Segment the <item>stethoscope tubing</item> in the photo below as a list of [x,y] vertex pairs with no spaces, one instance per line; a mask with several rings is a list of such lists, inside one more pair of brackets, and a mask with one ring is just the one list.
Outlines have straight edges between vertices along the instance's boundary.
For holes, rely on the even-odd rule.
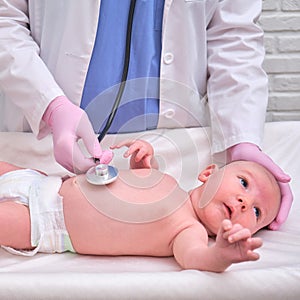
[[[134,12],[135,8],[136,0],[131,0],[129,12],[128,16],[126,37],[125,54],[122,74],[120,86],[112,108],[104,128],[97,138],[98,138],[99,143],[101,142],[107,133],[114,119],[120,103],[125,88],[128,75],[129,64],[130,60],[130,50],[131,44],[132,28]],[[118,175],[118,170],[114,166],[100,164],[88,170],[86,174],[86,178],[88,182],[94,185],[105,185],[111,183],[117,179]],[[106,169],[104,174],[98,171],[98,167]],[[94,158],[95,163],[100,159]]]
[[120,103],[125,88],[128,75],[129,64],[130,60],[130,51],[131,43],[132,29],[134,12],[135,8],[136,0],[131,0],[128,17],[127,25],[126,40],[125,51],[125,55],[122,74],[121,81],[116,98],[104,128],[100,134],[99,134],[98,138],[99,144],[103,139],[104,137],[107,133],[114,119]]

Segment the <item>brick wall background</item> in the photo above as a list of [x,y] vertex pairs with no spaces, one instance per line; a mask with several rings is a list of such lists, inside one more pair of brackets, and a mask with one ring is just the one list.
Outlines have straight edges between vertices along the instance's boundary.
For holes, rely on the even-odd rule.
[[265,40],[266,57],[264,63],[264,67],[269,77],[269,100],[267,116],[267,121],[277,121],[300,120],[300,0],[263,0],[263,10],[259,22],[265,33]]

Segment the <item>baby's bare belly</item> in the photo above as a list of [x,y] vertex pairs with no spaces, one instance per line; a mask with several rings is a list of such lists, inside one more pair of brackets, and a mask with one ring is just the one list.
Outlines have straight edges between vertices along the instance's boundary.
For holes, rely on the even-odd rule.
[[104,255],[144,255],[167,256],[172,255],[172,243],[173,239],[184,224],[182,219],[186,213],[184,209],[188,194],[178,188],[174,179],[157,171],[141,170],[131,171],[120,171],[120,176],[117,181],[107,186],[95,186],[88,184],[83,174],[70,179],[64,182],[60,192],[63,197],[65,221],[73,246],[78,253]]

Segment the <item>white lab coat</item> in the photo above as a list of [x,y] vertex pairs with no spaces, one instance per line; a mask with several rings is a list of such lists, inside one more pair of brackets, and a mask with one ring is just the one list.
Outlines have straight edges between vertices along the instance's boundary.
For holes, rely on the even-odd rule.
[[[255,23],[261,11],[261,0],[165,0],[163,20],[160,95],[160,113],[158,127],[186,127],[211,125],[212,129],[213,152],[219,152],[236,143],[243,142],[261,143],[267,102],[267,77],[262,68],[264,55],[263,40],[263,32]],[[0,131],[32,131],[40,137],[47,133],[47,128],[41,118],[50,101],[57,96],[64,94],[72,101],[79,105],[95,38],[99,14],[100,0],[0,0]]]

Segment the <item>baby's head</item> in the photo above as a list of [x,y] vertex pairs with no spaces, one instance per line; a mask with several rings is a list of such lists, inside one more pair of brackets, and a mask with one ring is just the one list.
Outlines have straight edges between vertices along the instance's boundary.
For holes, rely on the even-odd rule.
[[208,231],[211,236],[216,234],[223,219],[230,219],[233,224],[238,223],[250,230],[252,234],[271,223],[277,215],[279,210],[281,199],[280,189],[277,182],[272,174],[266,169],[257,163],[246,161],[235,161],[219,169],[216,165],[208,166],[199,176],[199,180],[205,184],[194,190],[191,194],[193,201],[197,201],[197,213],[201,221]]

